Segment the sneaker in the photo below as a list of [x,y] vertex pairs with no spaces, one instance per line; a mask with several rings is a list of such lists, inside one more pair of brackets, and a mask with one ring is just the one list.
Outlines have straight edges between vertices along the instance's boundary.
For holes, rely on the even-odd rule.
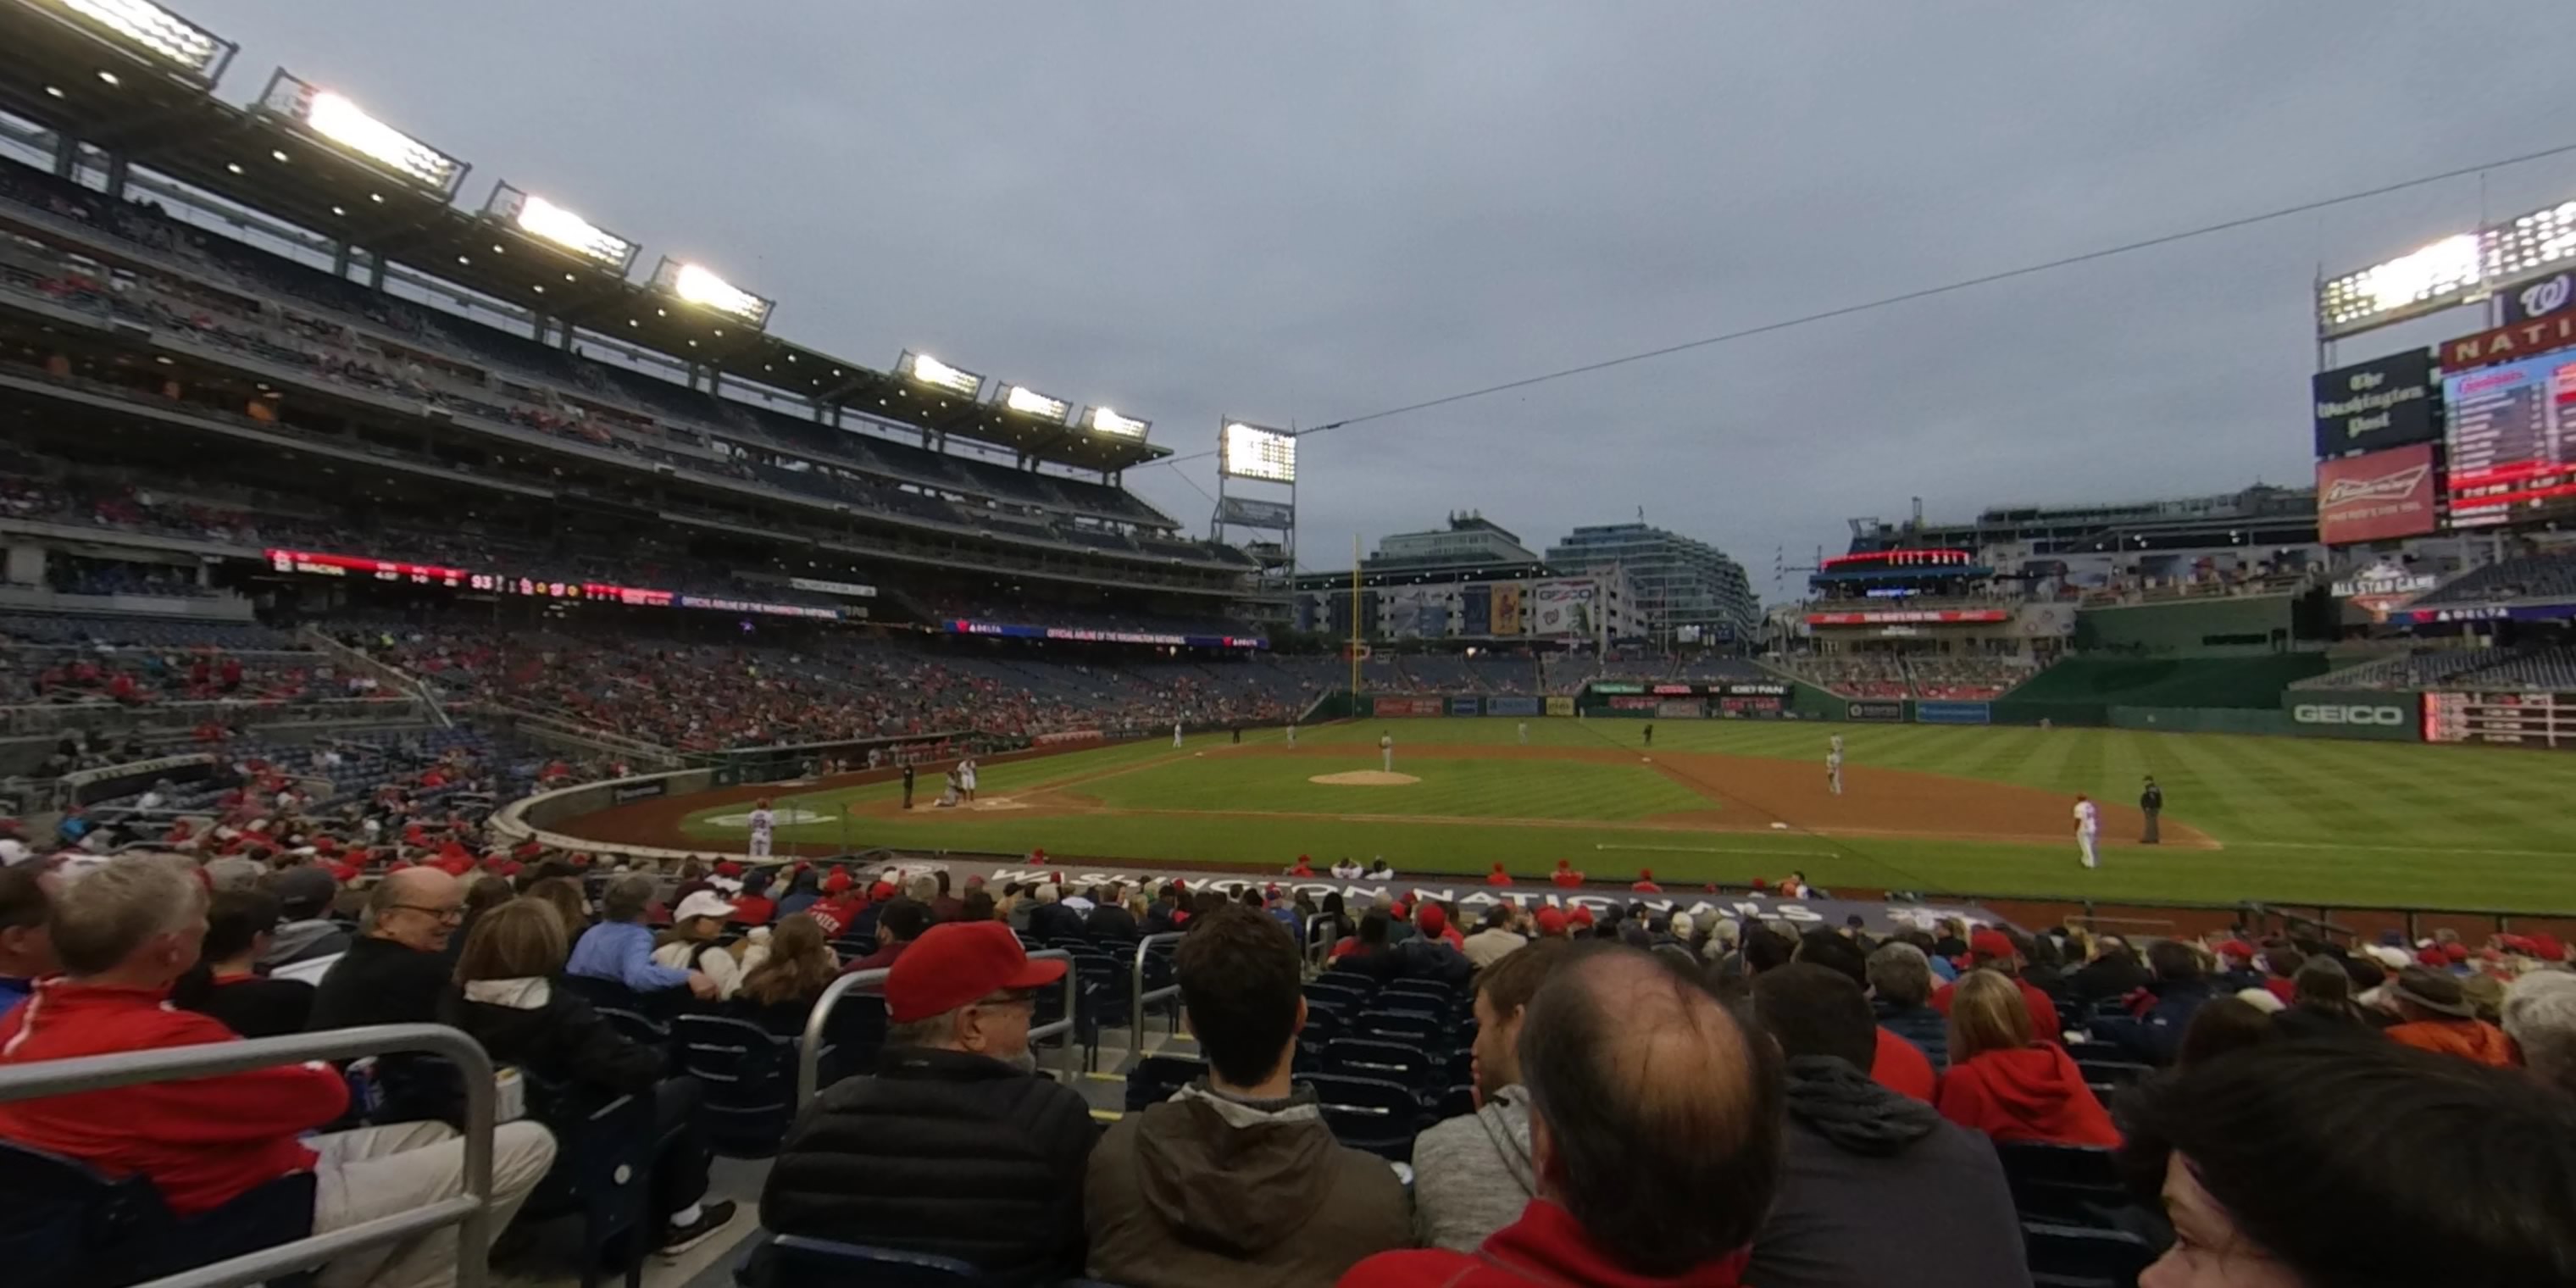
[[736,1213],[737,1205],[732,1201],[702,1202],[700,1219],[685,1226],[676,1225],[668,1228],[657,1251],[662,1257],[675,1257],[698,1245],[727,1226]]

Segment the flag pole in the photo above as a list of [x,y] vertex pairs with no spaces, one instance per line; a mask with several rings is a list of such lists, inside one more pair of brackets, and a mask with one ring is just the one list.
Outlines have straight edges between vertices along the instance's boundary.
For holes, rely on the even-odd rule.
[[1349,650],[1349,680],[1353,717],[1359,716],[1357,702],[1360,690],[1360,611],[1361,537],[1355,532],[1353,536],[1353,563],[1350,596],[1350,608],[1351,636]]

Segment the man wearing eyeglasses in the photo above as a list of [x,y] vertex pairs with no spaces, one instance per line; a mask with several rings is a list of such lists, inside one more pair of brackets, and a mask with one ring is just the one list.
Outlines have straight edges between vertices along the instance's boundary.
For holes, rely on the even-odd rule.
[[464,887],[456,878],[436,868],[414,867],[391,872],[378,881],[368,895],[363,932],[319,980],[307,1028],[316,1031],[380,1024],[436,1022],[439,998],[447,987],[453,964],[447,949],[463,918]]
[[[799,1118],[772,1168],[761,1200],[761,1223],[771,1231],[960,1258],[1004,1288],[1049,1284],[1079,1276],[1084,1265],[1083,1177],[1097,1131],[1080,1094],[1036,1073],[1029,1040],[1036,990],[1060,985],[1067,967],[1063,960],[1031,961],[1005,924],[990,921],[948,923],[929,928],[890,966],[884,994],[889,1026],[877,1075],[848,1078],[825,1089]],[[753,1280],[764,1281],[763,1259],[754,1259]]]

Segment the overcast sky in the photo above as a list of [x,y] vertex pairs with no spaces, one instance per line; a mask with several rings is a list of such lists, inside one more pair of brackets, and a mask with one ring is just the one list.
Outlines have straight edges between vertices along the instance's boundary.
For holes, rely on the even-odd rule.
[[[1069,399],[1153,419],[1155,440],[1190,455],[1212,447],[1220,416],[1303,426],[2573,141],[2561,88],[2576,42],[2527,3],[1841,3],[969,3],[620,0],[192,0],[183,11],[244,47],[221,92],[246,99],[279,63],[473,164],[467,201],[507,178],[662,252],[693,256],[778,301],[775,332],[881,368],[907,346]],[[1850,515],[1964,517],[1995,502],[2138,498],[2308,481],[2311,279],[2576,193],[2572,155],[2093,264],[1329,433],[1301,442],[1302,562],[1346,567],[1350,545],[1475,507],[1541,548],[1574,525],[1646,517],[1735,553],[1768,597],[1777,546],[1795,563],[1844,544]],[[1131,485],[1195,530],[1206,525],[1213,459],[1135,471]],[[2352,342],[2344,361],[2475,327],[2455,319]]]

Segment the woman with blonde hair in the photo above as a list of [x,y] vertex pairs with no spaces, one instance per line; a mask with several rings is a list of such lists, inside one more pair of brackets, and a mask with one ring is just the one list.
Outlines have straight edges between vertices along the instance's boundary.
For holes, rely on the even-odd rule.
[[842,965],[820,923],[809,915],[797,914],[781,919],[771,930],[765,959],[745,972],[734,1000],[733,1013],[781,1036],[801,1036],[815,1002],[841,971]]
[[2119,1135],[2067,1052],[2056,1043],[2034,1041],[2028,1008],[2015,981],[1993,970],[1977,969],[1963,975],[1953,989],[1949,1018],[1949,1067],[1934,1101],[1942,1115],[1963,1126],[1987,1133],[1999,1142],[2028,1141],[2109,1147],[2119,1144]]
[[574,878],[554,877],[537,880],[529,886],[522,897],[546,903],[557,912],[568,937],[576,938],[590,926],[590,911],[580,883]]

